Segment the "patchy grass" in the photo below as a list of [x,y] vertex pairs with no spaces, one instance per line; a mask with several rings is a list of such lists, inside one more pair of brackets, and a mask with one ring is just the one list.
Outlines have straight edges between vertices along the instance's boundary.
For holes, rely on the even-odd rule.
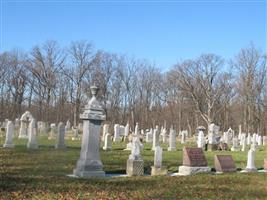
[[[76,141],[66,140],[67,148],[63,150],[55,150],[54,145],[55,141],[46,139],[48,137],[39,137],[39,142],[40,148],[37,150],[27,150],[26,145],[27,141],[15,139],[14,144],[17,146],[13,149],[0,149],[0,159],[1,163],[0,170],[1,179],[0,184],[0,199],[108,199],[214,199],[267,199],[267,173],[245,174],[233,173],[235,174],[211,175],[199,175],[183,177],[152,177],[148,176],[140,177],[116,178],[110,178],[89,180],[68,178],[66,175],[71,174],[79,157],[80,151],[80,141]],[[125,173],[126,161],[130,152],[121,150],[127,145],[124,143],[114,143],[112,151],[101,151],[101,156],[104,167],[105,173]],[[176,172],[179,166],[182,162],[182,147],[179,143],[175,152],[166,152],[167,144],[163,144],[164,151],[163,156],[163,165],[166,165],[169,171]],[[242,168],[246,167],[247,152],[205,152],[208,160],[209,166],[213,167],[213,159],[215,154],[231,154],[233,157],[238,168]],[[142,153],[145,163],[145,171],[149,172],[150,167],[153,163],[153,153],[150,149],[151,145],[146,144]],[[255,163],[258,168],[262,168],[264,158],[267,157],[267,147],[262,148],[256,154]],[[4,142],[3,136],[0,140],[1,146]],[[195,144],[187,144],[192,146]]]

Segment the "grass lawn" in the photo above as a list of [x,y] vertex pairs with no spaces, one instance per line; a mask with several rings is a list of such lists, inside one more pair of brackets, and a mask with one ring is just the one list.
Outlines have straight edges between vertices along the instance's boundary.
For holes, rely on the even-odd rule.
[[[27,140],[14,139],[15,149],[9,149],[0,148],[0,159],[1,163],[0,168],[0,199],[89,199],[206,199],[223,199],[227,200],[232,199],[267,199],[267,173],[243,174],[238,173],[217,175],[211,174],[206,175],[202,174],[184,177],[174,177],[162,176],[156,177],[146,176],[142,177],[110,178],[90,180],[80,179],[73,179],[66,176],[67,174],[71,174],[79,157],[80,151],[80,141],[76,141],[66,140],[67,149],[57,151],[54,147],[55,141],[46,139],[48,137],[39,137],[39,150],[28,150],[26,147]],[[101,157],[104,167],[105,173],[125,173],[126,165],[126,161],[130,152],[122,150],[126,147],[126,143],[113,143],[113,150],[105,152],[101,150]],[[174,152],[167,152],[167,144],[164,144],[163,163],[167,167],[170,172],[177,172],[178,166],[182,164],[182,145],[177,145],[178,150]],[[247,152],[218,152],[205,152],[210,167],[213,167],[213,158],[215,154],[231,154],[233,157],[238,168],[245,168],[247,156]],[[145,143],[145,147],[142,153],[145,163],[145,172],[149,171],[151,165],[153,165],[153,153],[150,149],[151,145]],[[267,145],[256,152],[255,164],[258,168],[262,168],[264,158],[267,157]],[[4,137],[0,137],[0,145],[2,146],[4,142]]]

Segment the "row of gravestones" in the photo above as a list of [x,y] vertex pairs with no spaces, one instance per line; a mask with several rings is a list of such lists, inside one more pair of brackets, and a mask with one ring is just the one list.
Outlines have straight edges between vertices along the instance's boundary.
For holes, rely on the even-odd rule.
[[[28,133],[23,133],[23,138],[25,138],[25,134],[26,135],[28,139],[27,148],[32,149],[36,149],[38,148],[37,133],[37,127],[36,120],[33,118],[31,118],[29,125],[25,131],[29,130]],[[3,146],[5,148],[13,148],[14,146],[13,142],[14,130],[14,125],[12,121],[8,121],[6,127],[6,137],[5,142]],[[55,148],[64,148],[65,146],[65,142],[64,138],[65,134],[65,127],[64,123],[60,122],[58,125],[58,128],[57,141],[55,145]]]

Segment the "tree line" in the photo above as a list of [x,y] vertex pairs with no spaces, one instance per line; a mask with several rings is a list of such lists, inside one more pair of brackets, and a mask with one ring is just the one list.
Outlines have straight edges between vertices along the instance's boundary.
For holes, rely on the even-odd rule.
[[75,127],[79,122],[79,115],[90,97],[90,86],[94,83],[100,87],[99,96],[107,115],[107,121],[112,124],[117,123],[124,124],[128,122],[133,126],[137,122],[145,129],[157,125],[173,126],[178,130],[188,129],[190,133],[194,133],[196,128],[201,125],[206,127],[213,122],[219,125],[224,130],[231,127],[237,130],[240,123],[244,132],[258,132],[262,134],[267,134],[267,54],[251,44],[240,50],[233,59],[226,60],[216,54],[203,54],[196,58],[181,61],[173,66],[167,66],[168,70],[164,72],[152,63],[145,60],[95,49],[91,42],[83,41],[72,42],[67,48],[60,47],[56,41],[48,41],[40,45],[36,45],[30,52],[24,52],[20,50],[13,50],[0,53],[0,120],[19,118],[24,111],[29,110],[38,121],[57,122],[70,120]]

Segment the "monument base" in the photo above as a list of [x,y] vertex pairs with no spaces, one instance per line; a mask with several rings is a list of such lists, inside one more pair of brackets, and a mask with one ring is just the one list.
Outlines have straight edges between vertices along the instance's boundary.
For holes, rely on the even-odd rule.
[[186,175],[192,175],[200,173],[209,173],[211,172],[211,168],[209,167],[197,167],[183,166],[179,166],[179,170],[178,168],[179,174]]
[[3,147],[6,148],[14,148],[14,144],[4,144]]
[[143,176],[144,174],[144,161],[142,160],[136,160],[128,159],[127,162],[127,167],[126,171],[128,176]]
[[165,166],[160,167],[162,168],[156,168],[158,167],[151,166],[151,176],[166,175],[167,175],[168,170],[167,170]]
[[214,151],[218,150],[218,145],[216,144],[208,144],[208,151]]
[[79,177],[86,178],[103,177],[105,176],[105,172],[103,170],[103,166],[101,161],[99,160],[87,160],[79,159],[76,165],[76,167],[73,171],[73,174]]
[[112,149],[111,147],[103,147],[103,150],[108,151]]
[[103,171],[81,171],[78,169],[74,169],[73,172],[74,175],[82,178],[101,178],[105,177],[105,172]]
[[19,135],[18,138],[21,139],[28,139],[28,136],[26,135]]
[[254,173],[258,171],[256,168],[249,168],[251,169],[247,168],[243,170],[242,169],[241,173]]

